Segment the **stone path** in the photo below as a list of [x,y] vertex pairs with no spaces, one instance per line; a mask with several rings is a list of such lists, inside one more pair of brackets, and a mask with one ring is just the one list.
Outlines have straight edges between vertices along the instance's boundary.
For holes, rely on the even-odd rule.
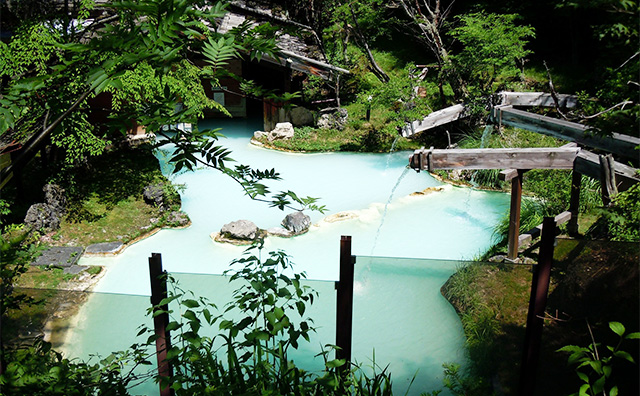
[[111,242],[107,243],[100,243],[91,245],[86,248],[80,247],[52,247],[45,250],[31,265],[61,267],[65,273],[70,274],[77,274],[89,267],[87,266],[78,265],[77,262],[83,253],[93,255],[106,255],[117,254],[123,248],[123,244],[119,242]]

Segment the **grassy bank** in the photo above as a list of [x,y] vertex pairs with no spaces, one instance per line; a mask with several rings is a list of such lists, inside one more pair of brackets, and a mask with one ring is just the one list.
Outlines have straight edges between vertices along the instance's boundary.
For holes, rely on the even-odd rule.
[[[609,345],[616,345],[608,326],[609,321],[619,321],[626,325],[629,331],[637,331],[639,320],[640,285],[638,276],[639,246],[635,243],[614,243],[602,241],[559,239],[555,251],[539,368],[536,394],[571,394],[579,389],[580,381],[572,368],[567,365],[567,354],[555,351],[568,344],[586,346],[591,343],[590,330],[596,341]],[[467,338],[468,353],[473,365],[473,374],[494,382],[499,390],[505,394],[516,394],[531,283],[531,267],[523,265],[477,263],[460,269],[443,287],[442,292],[454,306],[460,315]],[[638,394],[638,383],[632,373],[637,373],[637,366],[621,359],[615,365],[616,375],[610,380],[616,382],[620,388],[620,394]],[[638,359],[638,345],[631,340],[623,347]]]

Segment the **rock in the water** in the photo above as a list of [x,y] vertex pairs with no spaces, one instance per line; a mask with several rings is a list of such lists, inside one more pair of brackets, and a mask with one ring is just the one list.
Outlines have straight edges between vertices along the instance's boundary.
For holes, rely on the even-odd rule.
[[252,240],[256,238],[258,234],[259,229],[253,222],[246,220],[239,220],[224,225],[221,230],[221,234],[226,237],[237,239]]
[[253,137],[256,139],[258,139],[269,136],[268,135],[268,133],[263,131],[255,131]]
[[343,130],[346,124],[348,117],[348,113],[346,109],[342,108],[326,108],[328,109],[323,109],[317,123],[318,128],[323,129],[332,129]]
[[267,229],[267,234],[270,235],[280,237],[289,237],[293,236],[292,232],[281,227],[275,227]]
[[281,140],[292,139],[295,133],[293,126],[290,122],[284,122],[282,123],[277,123],[275,128],[267,134],[267,136],[269,141]]
[[303,126],[311,126],[314,122],[314,118],[313,113],[309,110],[303,107],[294,107],[290,112],[291,123],[296,127]]
[[24,222],[29,227],[34,230],[43,230],[47,232],[57,229],[61,222],[63,216],[59,209],[48,204],[44,203],[37,203],[32,205],[28,210],[25,217]]
[[282,222],[283,227],[295,234],[299,234],[303,233],[307,231],[311,225],[311,221],[309,216],[300,211],[288,214]]

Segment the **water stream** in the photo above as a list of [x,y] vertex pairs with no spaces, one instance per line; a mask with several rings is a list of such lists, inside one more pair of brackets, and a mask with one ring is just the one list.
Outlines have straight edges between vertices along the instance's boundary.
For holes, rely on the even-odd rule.
[[[309,313],[320,328],[309,344],[302,346],[295,359],[308,369],[317,369],[321,361],[312,358],[322,345],[335,342],[335,293],[333,285],[339,274],[339,243],[341,234],[353,236],[353,253],[357,256],[354,295],[354,359],[367,363],[375,353],[377,364],[383,367],[388,364],[400,394],[404,393],[414,374],[418,373],[410,394],[440,388],[443,362],[464,362],[464,340],[459,320],[454,310],[440,294],[439,289],[456,268],[456,260],[471,258],[490,247],[492,228],[508,205],[508,196],[444,185],[425,172],[405,172],[409,153],[369,154],[343,153],[304,154],[277,152],[250,145],[252,132],[260,128],[259,121],[245,120],[223,121],[203,121],[201,126],[222,127],[228,138],[221,143],[233,150],[232,158],[259,169],[276,168],[284,180],[270,184],[271,191],[290,189],[299,194],[317,197],[330,209],[326,214],[310,213],[313,224],[308,233],[294,238],[267,237],[265,250],[283,249],[292,257],[298,272],[304,271],[321,296]],[[97,353],[105,355],[113,351],[125,349],[134,342],[137,327],[148,320],[144,315],[149,302],[148,258],[152,252],[161,253],[165,270],[179,275],[182,287],[207,296],[218,305],[228,300],[231,290],[222,274],[231,260],[240,256],[245,248],[213,242],[210,236],[226,223],[241,219],[252,220],[262,229],[278,226],[287,213],[247,199],[237,184],[215,170],[201,169],[172,176],[173,182],[185,185],[182,195],[183,210],[193,219],[188,229],[162,231],[129,247],[120,255],[113,257],[82,257],[80,265],[103,265],[108,270],[80,312],[62,347],[67,355],[85,358]],[[429,187],[440,187],[441,191],[420,195],[409,195]],[[153,385],[136,391],[145,394],[157,394]],[[377,257],[367,256],[375,250]]]

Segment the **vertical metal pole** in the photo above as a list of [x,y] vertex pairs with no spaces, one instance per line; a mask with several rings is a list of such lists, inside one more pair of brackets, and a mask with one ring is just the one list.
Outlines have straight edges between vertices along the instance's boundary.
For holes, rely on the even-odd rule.
[[572,236],[578,235],[579,229],[578,224],[579,210],[580,198],[580,194],[582,179],[582,175],[574,168],[572,172],[572,177],[571,190],[569,210],[571,214],[571,218],[568,224],[568,233]]
[[351,255],[351,236],[341,236],[340,247],[340,280],[336,283],[337,293],[336,339],[336,344],[338,347],[336,354],[336,359],[345,359],[348,364],[342,367],[349,367],[348,362],[351,362],[352,338],[352,321],[353,299],[353,291],[354,271],[355,257]]
[[538,265],[534,269],[525,336],[525,343],[521,371],[518,396],[532,396],[534,393],[534,389],[541,342],[541,338],[544,322],[544,315],[547,301],[556,232],[556,224],[553,217],[544,217]]
[[[167,286],[166,271],[163,271],[162,266],[161,254],[157,253],[153,253],[149,260],[149,269],[151,285],[151,303],[154,308],[154,312],[160,310],[165,312],[158,315],[154,315],[154,330],[156,337],[156,348],[159,376],[169,378],[174,374],[171,365],[166,359],[167,353],[171,346],[171,341],[170,334],[166,329],[169,322],[168,309],[168,304],[159,305],[162,300],[167,297]],[[169,386],[163,387],[160,383],[160,396],[173,396],[175,391]]]
[[518,169],[518,176],[512,179],[510,215],[508,238],[508,259],[514,260],[518,257],[519,240],[518,242],[519,234],[520,222],[521,200],[522,194],[523,170]]

